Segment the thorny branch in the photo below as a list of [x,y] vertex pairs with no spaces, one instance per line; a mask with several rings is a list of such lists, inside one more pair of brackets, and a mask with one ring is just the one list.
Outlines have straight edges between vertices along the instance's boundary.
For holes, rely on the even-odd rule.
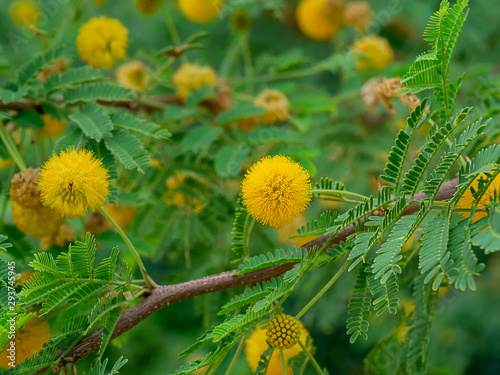
[[[112,335],[112,340],[129,330],[155,312],[170,304],[202,295],[236,287],[260,283],[282,275],[293,267],[295,263],[284,264],[272,266],[245,274],[237,275],[238,270],[229,271],[174,285],[161,286],[152,290],[150,295],[125,312],[120,318]],[[62,360],[57,369],[59,369],[67,363],[76,362],[99,349],[99,340],[102,329],[99,329],[81,340]],[[449,199],[453,196],[459,179],[455,179],[443,184],[435,199],[439,201]],[[330,243],[330,247],[343,241],[355,232],[355,227],[350,225],[338,233]],[[330,235],[323,235],[307,243],[303,248],[311,249],[315,246],[320,247],[329,239]],[[419,211],[419,205],[411,205],[404,211],[403,216]],[[428,197],[423,193],[419,193],[414,196],[414,200],[420,201]],[[62,349],[59,355],[63,354],[66,350]],[[377,215],[384,215],[380,211]]]

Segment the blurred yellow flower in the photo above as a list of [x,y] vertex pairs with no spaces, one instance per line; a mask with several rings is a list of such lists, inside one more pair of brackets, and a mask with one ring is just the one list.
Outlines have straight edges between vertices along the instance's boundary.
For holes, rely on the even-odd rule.
[[204,66],[188,63],[183,63],[173,75],[173,81],[176,87],[176,92],[181,100],[185,101],[189,95],[191,93],[203,86],[215,86],[218,78],[216,72],[209,66]]
[[153,15],[158,9],[162,2],[162,0],[135,0],[135,4],[137,9],[143,14],[149,16],[149,15]]
[[311,199],[309,174],[302,166],[286,156],[279,155],[272,157],[268,156],[261,159],[249,169],[242,182],[243,203],[252,217],[264,225],[268,225],[278,228],[288,224],[301,215],[307,208]]
[[108,1],[106,0],[93,0],[94,5],[100,6],[101,5],[102,5]]
[[296,11],[296,17],[299,28],[305,35],[312,39],[322,41],[330,39],[338,33],[342,25],[343,1],[335,0],[301,0],[298,5]]
[[55,155],[43,165],[40,179],[38,184],[43,203],[47,206],[57,211],[62,215],[66,217],[80,217],[84,216],[89,208],[95,210],[103,205],[106,197],[109,193],[108,173],[102,164],[101,160],[95,159],[93,153],[84,149],[81,150],[69,149],[61,152],[59,156]]
[[223,0],[179,0],[179,6],[180,10],[187,18],[193,22],[202,23],[206,23],[211,21],[215,19],[223,3]]
[[147,85],[148,81],[149,70],[146,65],[139,61],[130,61],[117,68],[116,73],[116,78],[119,84],[124,87],[129,88],[137,92],[139,92],[145,89]]
[[47,207],[40,207],[30,208],[22,206],[13,199],[11,202],[12,215],[14,223],[19,230],[28,235],[37,238],[42,238],[53,235],[58,229],[63,220],[63,219],[59,213]]
[[288,117],[289,113],[290,105],[288,98],[284,94],[277,90],[267,89],[264,90],[255,98],[254,103],[255,106],[264,108],[268,111],[262,116],[262,122],[265,124],[272,124],[286,121]]
[[[257,326],[250,336],[245,341],[245,357],[253,373],[257,369],[260,356],[267,350],[269,346],[267,341],[266,326]],[[283,374],[281,360],[279,350],[275,349],[271,357],[266,374],[279,375]],[[289,349],[284,349],[283,351],[286,363],[291,358],[299,354],[302,350],[299,344],[297,344]],[[305,345],[309,333],[300,321],[298,321],[299,326],[302,333],[299,340]],[[287,366],[287,375],[292,375],[292,370],[290,366]],[[308,348],[310,350],[312,346],[311,344]]]
[[[16,332],[15,345],[16,356],[15,363],[16,366],[42,349],[44,345],[51,338],[50,327],[46,320],[42,320],[37,318],[33,318],[26,323],[23,328],[21,328]],[[12,361],[6,357],[10,354],[5,349],[0,355],[0,367],[5,368],[10,368],[9,363]]]
[[[500,195],[500,175],[497,175],[493,181],[486,190],[480,201],[476,207],[476,211],[474,215],[473,222],[475,222],[487,216],[486,207],[490,203],[495,191],[496,191],[497,195]],[[472,183],[469,189],[467,189],[457,202],[456,207],[462,209],[466,210],[471,209],[476,200],[473,195],[471,189],[478,190],[480,180],[486,181],[487,177],[486,173],[481,173],[483,174],[478,175]],[[465,218],[467,218],[471,215],[469,211],[459,211],[460,215]]]
[[42,250],[46,250],[52,245],[62,248],[75,241],[76,239],[75,235],[71,226],[63,221],[55,232],[50,236],[43,238],[41,245]]
[[166,205],[179,207],[184,210],[187,214],[192,215],[197,215],[205,209],[206,205],[203,199],[203,196],[196,197],[187,195],[183,192],[179,190],[185,182],[186,177],[181,175],[173,175],[168,178],[165,183],[168,189],[164,202]]
[[12,18],[19,26],[23,27],[27,27],[36,24],[37,21],[40,15],[40,9],[38,3],[34,1],[30,0],[20,0],[12,3],[9,9]]
[[81,26],[76,41],[78,52],[81,58],[91,66],[95,68],[111,68],[116,62],[125,59],[128,37],[128,29],[118,20],[102,16],[97,18],[93,18]]
[[368,2],[364,1],[353,1],[346,3],[344,11],[344,22],[348,25],[361,32],[365,30],[372,20],[373,12],[371,6]]
[[106,211],[121,228],[125,228],[131,223],[134,218],[136,210],[134,207],[129,207],[122,205],[108,204],[104,206],[104,211]]
[[64,118],[60,120],[51,116],[50,115],[45,113],[41,116],[44,122],[44,129],[51,137],[55,137],[61,135],[64,131],[66,127],[66,119],[64,119]]
[[360,70],[373,69],[383,69],[390,65],[394,57],[394,53],[390,45],[387,40],[381,37],[372,35],[363,37],[355,42],[351,48],[353,52],[358,53],[357,62]]

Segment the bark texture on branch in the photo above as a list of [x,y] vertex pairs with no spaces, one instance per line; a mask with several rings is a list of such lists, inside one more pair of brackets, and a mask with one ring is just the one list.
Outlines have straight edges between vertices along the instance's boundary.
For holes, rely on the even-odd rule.
[[[229,271],[174,285],[160,286],[152,291],[147,297],[125,312],[120,318],[112,335],[111,340],[129,330],[153,313],[170,304],[205,294],[241,286],[257,284],[281,275],[292,268],[296,263],[289,263],[269,267],[245,274],[237,275],[238,270]],[[103,329],[99,329],[81,340],[65,357],[62,363],[75,362],[99,349],[99,335]],[[439,201],[452,198],[459,178],[455,179],[442,185],[435,199]],[[350,225],[337,234],[329,243],[329,247],[344,241],[355,232],[355,227]],[[322,247],[329,239],[330,235],[323,235],[307,243],[303,248]],[[419,210],[419,205],[413,205],[404,210],[403,215],[408,215]],[[417,193],[413,199],[419,201],[428,197],[423,193]]]

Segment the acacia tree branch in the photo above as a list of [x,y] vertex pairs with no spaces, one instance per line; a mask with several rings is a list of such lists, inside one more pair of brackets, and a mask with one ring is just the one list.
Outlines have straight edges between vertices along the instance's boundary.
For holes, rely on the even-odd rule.
[[[260,283],[278,277],[294,267],[295,263],[287,263],[273,266],[237,276],[238,270],[229,271],[174,285],[160,286],[152,290],[150,295],[122,314],[111,337],[112,340],[129,330],[155,312],[170,304],[202,295],[236,287]],[[99,329],[81,340],[65,357],[61,362],[60,366],[70,362],[75,362],[99,349],[99,340],[102,329]],[[443,184],[435,199],[439,201],[449,199],[453,196],[459,179],[455,179]],[[356,231],[355,225],[349,225],[337,234],[329,243],[328,248],[345,240]],[[302,248],[310,249],[314,247],[321,247],[330,239],[330,235],[323,235],[307,243]],[[419,210],[419,205],[411,205],[401,215],[408,215]],[[423,193],[419,193],[414,196],[414,201],[420,201],[428,197]],[[366,217],[361,220],[361,225],[365,221]],[[377,215],[384,215],[380,211]],[[60,355],[66,351],[62,350]]]

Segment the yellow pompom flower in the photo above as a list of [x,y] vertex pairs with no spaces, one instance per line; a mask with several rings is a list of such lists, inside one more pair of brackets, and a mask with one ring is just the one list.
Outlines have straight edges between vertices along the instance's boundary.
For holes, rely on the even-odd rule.
[[102,17],[93,18],[81,26],[76,41],[78,53],[82,59],[91,66],[95,68],[111,68],[116,62],[125,59],[128,37],[128,29],[118,20],[100,16]]
[[262,122],[265,124],[272,124],[286,121],[288,117],[289,113],[290,105],[288,98],[284,94],[277,90],[267,89],[259,94],[254,101],[254,106],[261,107],[267,109],[267,111],[262,117]]
[[342,25],[343,1],[335,0],[301,0],[296,9],[296,17],[298,25],[303,34],[312,39],[322,41],[330,39],[338,33]]
[[390,65],[394,57],[394,52],[386,39],[378,36],[365,36],[355,42],[351,48],[353,52],[358,53],[357,62],[360,70],[373,69],[383,69]]
[[61,135],[64,131],[66,127],[66,119],[59,120],[59,119],[53,117],[48,114],[44,114],[41,116],[44,122],[44,129],[51,137],[55,137]]
[[[489,205],[493,196],[496,190],[497,195],[500,195],[500,175],[497,175],[493,181],[486,190],[482,197],[480,202],[476,205],[476,211],[474,215],[473,222],[475,222],[487,216],[487,212],[485,210],[487,205]],[[486,173],[482,173],[475,178],[471,185],[469,189],[467,189],[457,202],[456,207],[462,209],[468,210],[472,208],[473,204],[475,203],[475,199],[472,193],[472,189],[478,192],[480,180],[486,181],[487,177]],[[466,211],[459,211],[460,215],[465,218],[468,218],[470,216],[470,212]]]
[[58,229],[63,220],[63,219],[59,213],[47,207],[40,206],[42,207],[29,208],[21,205],[12,199],[11,203],[12,215],[14,223],[19,230],[28,235],[37,238],[44,238],[53,235]]
[[216,72],[209,66],[202,66],[189,63],[185,63],[179,67],[179,69],[173,74],[173,81],[176,87],[176,92],[180,99],[185,101],[189,95],[191,93],[203,86],[215,86],[218,78]]
[[[266,331],[266,326],[257,326],[250,336],[245,341],[245,357],[253,373],[256,371],[260,357],[269,347],[268,338]],[[275,349],[268,364],[267,374],[279,375],[283,374],[281,360],[279,350]],[[298,343],[289,349],[284,349],[283,352],[286,363],[291,358],[299,354],[302,350]],[[299,328],[302,333],[300,337],[300,342],[305,345],[308,337],[309,333],[304,327],[302,323],[298,321]],[[291,367],[287,365],[287,375],[292,375],[292,371]],[[312,345],[308,348],[309,350]]]
[[61,152],[59,156],[54,155],[43,165],[40,179],[38,184],[43,203],[47,206],[57,211],[65,217],[81,217],[85,215],[88,209],[95,210],[103,205],[106,197],[109,193],[108,171],[104,168],[101,160],[96,159],[91,151],[83,150],[69,149]]
[[[48,322],[37,318],[33,318],[26,323],[23,328],[17,329],[15,340],[15,350],[16,354],[15,363],[16,366],[42,349],[44,345],[51,337],[51,328]],[[8,364],[12,361],[8,358],[9,354],[7,350],[4,350],[0,355],[0,368],[4,368],[6,369],[12,367]]]
[[364,31],[370,23],[372,19],[373,14],[371,6],[368,2],[364,1],[353,1],[346,4],[344,11],[344,22],[348,25],[359,31]]
[[291,316],[284,314],[280,314],[272,319],[268,324],[266,328],[266,332],[268,344],[273,347],[285,350],[291,348],[297,344],[301,334],[300,326],[297,320]]
[[9,9],[12,18],[19,26],[24,27],[28,27],[36,23],[40,15],[40,10],[39,6],[35,1],[27,0],[20,0],[12,3]]
[[105,210],[121,228],[125,228],[131,223],[134,218],[136,210],[134,207],[129,207],[122,205],[108,204],[104,206],[104,212]]
[[136,7],[139,11],[141,13],[148,16],[155,14],[161,4],[162,0],[135,0],[135,3]]
[[202,23],[206,23],[211,21],[215,19],[223,3],[223,0],[179,0],[179,6],[180,10],[187,18],[193,22]]
[[116,78],[119,84],[124,87],[132,89],[134,91],[138,92],[142,91],[146,88],[148,81],[149,70],[146,65],[139,61],[130,61],[120,66],[116,71]]
[[250,215],[260,223],[278,228],[288,224],[301,215],[307,208],[311,199],[309,174],[302,166],[286,156],[279,155],[272,157],[268,156],[261,159],[249,169],[242,182],[243,203]]

